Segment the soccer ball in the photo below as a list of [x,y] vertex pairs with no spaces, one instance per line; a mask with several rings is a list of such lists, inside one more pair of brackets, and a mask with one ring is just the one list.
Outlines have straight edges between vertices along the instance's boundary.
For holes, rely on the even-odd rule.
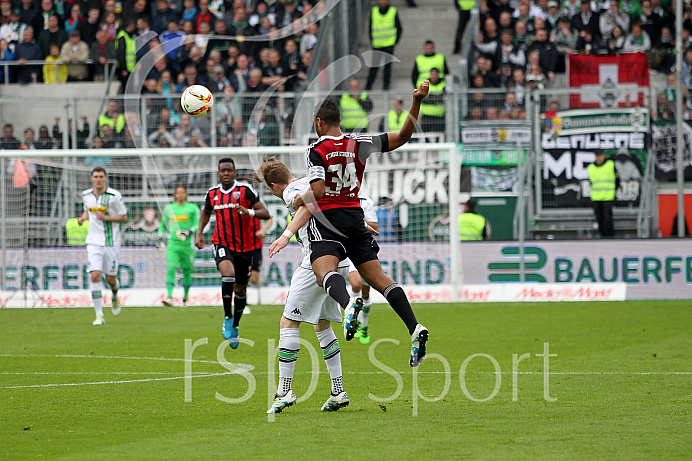
[[181,97],[181,107],[186,113],[193,117],[200,117],[208,114],[211,110],[214,103],[213,96],[209,89],[201,85],[191,85],[183,93]]

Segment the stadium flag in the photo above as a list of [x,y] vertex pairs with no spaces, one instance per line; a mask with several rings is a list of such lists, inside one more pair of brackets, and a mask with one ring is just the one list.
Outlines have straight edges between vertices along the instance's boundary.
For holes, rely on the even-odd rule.
[[639,89],[643,87],[649,87],[649,69],[645,53],[633,53],[617,55],[569,55],[569,84],[570,88],[593,89],[600,90],[586,94],[575,94],[570,97],[571,108],[623,107],[644,105],[644,94]]

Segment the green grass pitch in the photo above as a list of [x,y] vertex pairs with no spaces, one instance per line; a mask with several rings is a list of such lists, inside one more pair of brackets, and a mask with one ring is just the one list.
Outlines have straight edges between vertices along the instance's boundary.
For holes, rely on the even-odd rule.
[[[430,330],[429,355],[415,376],[408,364],[410,341],[404,326],[388,306],[376,305],[371,315],[372,345],[344,341],[338,325],[346,389],[352,404],[336,413],[319,412],[329,393],[329,379],[313,330],[305,324],[300,333],[318,354],[319,373],[312,373],[310,347],[302,346],[293,386],[299,397],[307,392],[314,376],[318,386],[308,398],[269,420],[268,409],[269,364],[278,372],[275,358],[268,358],[268,339],[278,343],[279,306],[258,306],[241,322],[241,336],[255,342],[253,347],[243,344],[236,350],[222,348],[227,362],[243,364],[250,374],[230,374],[218,361],[222,308],[127,308],[116,319],[106,310],[106,326],[92,327],[92,309],[0,310],[0,456],[15,459],[301,459],[575,459],[690,458],[692,444],[692,301],[660,302],[414,305],[418,317]],[[205,338],[192,353],[191,378],[185,381],[185,347]],[[545,372],[544,344],[549,344],[549,376]],[[240,403],[226,403],[215,396],[230,399],[248,398]],[[414,398],[414,379],[421,397]],[[514,359],[518,362],[516,376],[512,372]],[[369,394],[386,401],[374,401]]]

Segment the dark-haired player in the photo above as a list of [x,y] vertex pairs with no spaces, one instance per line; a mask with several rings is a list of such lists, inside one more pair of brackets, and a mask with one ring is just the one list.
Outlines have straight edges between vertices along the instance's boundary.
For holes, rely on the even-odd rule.
[[311,190],[293,202],[296,209],[306,202],[315,208],[307,228],[311,247],[311,264],[319,285],[345,310],[344,333],[347,340],[352,339],[358,328],[357,317],[364,303],[360,297],[349,298],[345,279],[337,272],[338,262],[348,257],[371,287],[382,293],[394,310],[406,324],[412,339],[410,365],[414,367],[419,365],[425,356],[428,330],[418,322],[403,289],[384,273],[377,256],[379,247],[363,224],[364,218],[358,195],[367,159],[372,153],[393,151],[410,140],[419,114],[421,102],[428,93],[430,83],[426,80],[413,91],[413,100],[409,114],[400,132],[389,133],[373,136],[352,134],[344,135],[340,128],[340,110],[336,103],[328,99],[320,103],[315,109],[314,118],[315,131],[321,137],[307,149],[308,176],[311,184]]
[[[213,210],[215,214],[215,228],[212,240],[212,249],[218,269],[222,277],[222,296],[225,316],[222,331],[223,338],[228,340],[232,349],[238,348],[238,327],[246,302],[246,288],[249,280],[252,263],[252,252],[254,248],[254,228],[251,222],[252,218],[269,219],[269,212],[260,200],[258,194],[250,185],[238,183],[235,179],[236,174],[235,161],[230,158],[221,158],[218,165],[219,184],[213,187],[207,192],[197,231],[196,246],[201,249],[205,246],[203,231],[210,219]],[[232,301],[235,293],[235,302]]]

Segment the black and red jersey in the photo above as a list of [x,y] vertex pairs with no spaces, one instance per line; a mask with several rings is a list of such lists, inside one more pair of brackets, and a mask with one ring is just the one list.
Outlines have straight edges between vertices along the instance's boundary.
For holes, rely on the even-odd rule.
[[216,223],[211,243],[222,245],[235,252],[248,252],[255,249],[255,226],[253,222],[256,218],[245,215],[239,215],[235,210],[235,206],[241,206],[249,210],[259,201],[258,194],[250,185],[234,182],[230,189],[224,190],[220,184],[208,190],[205,199],[205,209],[209,211],[214,210]]
[[325,180],[325,195],[316,202],[322,211],[335,208],[361,207],[358,195],[367,159],[372,153],[389,151],[389,147],[387,133],[378,135],[372,135],[349,134],[337,137],[323,136],[316,142],[308,147],[306,154],[308,167],[308,176],[311,183],[320,180]]

